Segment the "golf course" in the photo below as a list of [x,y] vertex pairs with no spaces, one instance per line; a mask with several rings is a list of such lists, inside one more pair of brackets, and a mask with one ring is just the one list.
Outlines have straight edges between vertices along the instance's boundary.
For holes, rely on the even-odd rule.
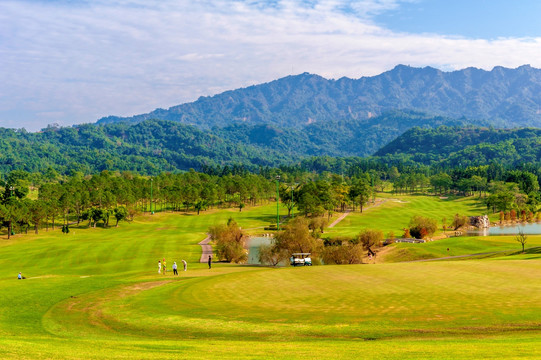
[[[169,212],[139,215],[131,222],[120,222],[119,226],[88,228],[85,222],[64,235],[59,229],[0,238],[0,359],[310,359],[541,359],[541,235],[529,235],[524,254],[514,236],[467,236],[443,238],[422,244],[396,243],[382,250],[377,262],[357,265],[323,265],[307,267],[272,267],[214,263],[211,268],[200,262],[201,248],[198,244],[211,226],[224,223],[231,217],[250,234],[257,235],[276,217],[276,203],[236,209],[213,209],[199,213]],[[366,208],[364,212],[352,212],[333,228],[326,231],[325,236],[351,236],[368,227],[393,232],[400,238],[412,215],[418,214],[440,220],[455,214],[480,215],[484,209],[474,198],[442,199],[435,196],[391,196],[387,194],[378,205]],[[158,274],[158,262],[161,258],[167,261],[167,274]],[[179,276],[174,276],[170,269],[174,261],[179,265]],[[183,272],[181,259],[188,261],[187,271]],[[281,215],[287,215],[287,208],[280,208]],[[27,279],[17,280],[20,271]]]

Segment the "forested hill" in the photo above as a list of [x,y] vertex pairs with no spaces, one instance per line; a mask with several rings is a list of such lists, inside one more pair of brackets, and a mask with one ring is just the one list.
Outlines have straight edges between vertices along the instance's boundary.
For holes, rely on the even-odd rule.
[[471,127],[449,127],[443,126],[433,129],[412,128],[376,152],[376,156],[383,157],[391,155],[399,155],[424,164],[439,164],[445,167],[462,167],[482,165],[494,162],[506,166],[510,166],[527,163],[534,163],[539,165],[541,161],[541,129],[528,128],[514,129],[502,129]]
[[122,123],[99,126],[91,124],[62,128],[49,127],[38,133],[29,133],[22,130],[0,129],[0,172],[4,173],[14,170],[25,170],[31,172],[44,171],[49,168],[61,173],[69,173],[73,171],[80,171],[86,174],[95,173],[104,170],[132,171],[143,174],[155,174],[165,171],[186,170],[190,168],[199,169],[205,166],[231,164],[257,166],[275,165],[286,161],[286,157],[274,151],[236,143],[183,124],[161,121],[147,121],[133,125]]
[[343,78],[336,80],[330,80],[308,73],[282,78],[271,82],[226,92],[210,97],[201,97],[196,101],[127,118],[112,116],[100,119],[98,123],[102,124],[121,121],[138,122],[148,119],[165,119],[193,125],[202,129],[208,129],[215,126],[224,127],[241,122],[248,125],[269,124],[285,128],[300,129],[313,122],[345,121],[376,122],[375,117],[394,110],[412,110],[445,117],[489,120],[492,125],[502,127],[532,126],[541,128],[541,70],[526,65],[515,69],[496,67],[491,71],[471,68],[446,73],[430,67],[419,68],[400,65],[391,70],[376,76],[357,79]]
[[199,170],[210,166],[241,165],[249,169],[256,169],[262,166],[276,166],[295,163],[310,156],[367,156],[412,126],[463,125],[465,121],[396,112],[383,115],[375,123],[337,121],[311,124],[302,131],[297,129],[281,129],[275,126],[239,124],[210,130],[201,130],[192,126],[169,121],[149,120],[136,124],[116,123],[100,126],[89,124],[63,128],[49,127],[38,133],[29,133],[23,130],[0,129],[0,173],[17,169],[32,172],[43,171],[49,167],[61,173],[80,171],[84,173],[94,173],[104,170],[129,170],[144,174],[193,169]]

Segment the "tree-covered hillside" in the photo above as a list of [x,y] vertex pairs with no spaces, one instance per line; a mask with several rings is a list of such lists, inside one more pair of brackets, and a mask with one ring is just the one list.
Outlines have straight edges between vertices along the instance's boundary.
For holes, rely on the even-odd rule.
[[210,130],[201,130],[192,126],[169,121],[149,120],[137,124],[115,123],[100,126],[89,124],[63,128],[49,127],[38,133],[29,133],[23,130],[0,129],[0,171],[7,172],[16,169],[34,172],[51,168],[60,173],[80,172],[93,173],[105,170],[129,170],[144,174],[151,174],[163,171],[175,171],[229,165],[241,165],[249,169],[256,169],[262,166],[275,166],[294,163],[311,156],[367,156],[411,126],[456,125],[464,122],[440,117],[429,117],[421,114],[396,112],[382,116],[376,123],[338,121],[312,124],[303,131],[296,129],[282,129],[276,126],[239,124]]
[[92,124],[63,128],[50,127],[38,133],[30,133],[20,130],[0,129],[0,172],[7,172],[17,169],[31,172],[42,171],[50,167],[61,173],[80,171],[84,173],[93,173],[105,170],[127,170],[145,174],[153,174],[165,171],[173,171],[227,164],[239,164],[253,166],[271,166],[286,161],[286,157],[267,149],[264,151],[255,147],[232,142],[183,124],[160,121],[147,121],[142,123],[131,125],[123,123],[98,126]]
[[413,161],[425,164],[440,164],[445,167],[468,166],[474,166],[486,164],[493,162],[506,166],[512,166],[524,163],[539,163],[541,159],[541,129],[528,128],[514,129],[502,129],[471,127],[449,127],[443,126],[435,129],[412,128],[396,139],[375,153],[376,156],[383,157],[394,155],[407,156]]
[[[205,131],[191,126],[169,121],[149,120],[137,124],[117,123],[98,126],[91,124],[63,128],[49,127],[38,133],[29,133],[23,130],[0,129],[0,172],[5,174],[15,169],[42,173],[50,169],[62,174],[69,174],[77,171],[87,174],[108,170],[131,171],[142,174],[155,174],[165,171],[202,170],[227,166],[238,166],[254,171],[262,167],[289,166],[302,163],[304,167],[319,171],[344,172],[348,167],[343,164],[360,164],[371,162],[370,168],[378,167],[374,163],[398,166],[436,165],[444,168],[481,165],[496,162],[508,166],[516,166],[523,163],[541,163],[541,129],[526,128],[509,130],[463,126],[465,122],[439,117],[435,118],[418,114],[390,113],[380,117],[377,123],[345,122],[313,123],[304,130],[284,129],[269,125],[251,125],[241,124]],[[428,126],[444,124],[435,130]],[[368,157],[386,143],[373,157]],[[400,136],[401,131],[412,128]]]

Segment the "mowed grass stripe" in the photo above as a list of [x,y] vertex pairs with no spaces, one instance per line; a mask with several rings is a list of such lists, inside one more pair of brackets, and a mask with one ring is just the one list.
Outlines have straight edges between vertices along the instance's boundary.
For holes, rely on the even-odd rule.
[[400,264],[379,266],[336,266],[243,272],[202,279],[184,280],[158,287],[121,299],[103,294],[95,295],[103,303],[99,306],[108,324],[116,334],[125,331],[132,333],[146,332],[164,337],[174,337],[180,333],[194,337],[211,336],[221,339],[231,339],[241,336],[253,339],[260,337],[271,339],[356,338],[370,337],[384,339],[415,336],[436,338],[453,335],[483,335],[538,331],[541,323],[541,285],[539,279],[540,263],[520,261],[487,261],[481,262]]
[[369,207],[362,213],[357,211],[350,214],[329,232],[333,236],[343,235],[350,236],[358,234],[361,228],[373,228],[382,230],[386,236],[389,231],[393,231],[397,237],[401,236],[404,228],[408,226],[410,220],[413,215],[419,215],[435,219],[441,228],[441,221],[443,217],[447,217],[447,224],[450,224],[455,214],[457,213],[470,216],[475,215],[481,215],[486,213],[486,208],[475,197],[450,200],[432,196],[397,196],[393,198],[386,198],[381,205],[373,207]]
[[[129,224],[121,223],[118,229],[73,229],[68,236],[57,231],[24,237],[0,245],[0,358],[34,359],[65,358],[107,359],[112,358],[158,358],[223,359],[264,358],[289,359],[295,357],[322,358],[456,359],[541,357],[539,296],[540,260],[535,253],[515,257],[528,260],[493,260],[276,269],[217,264],[209,271],[204,264],[190,263],[188,272],[178,277],[158,275],[154,252],[156,240],[162,242],[169,268],[177,255],[193,254],[193,261],[198,261],[200,249],[197,245],[210,225],[224,222],[232,215],[243,228],[264,226],[275,220],[275,203],[260,207],[237,210],[211,210],[200,215],[160,214],[144,216]],[[457,241],[451,250],[467,251],[479,247],[512,246],[513,238]],[[424,248],[427,254],[440,254],[443,248],[435,243]],[[22,281],[14,280],[20,270],[35,278]],[[165,280],[172,282],[153,287],[148,286]],[[425,197],[424,201],[439,202],[437,198]]]

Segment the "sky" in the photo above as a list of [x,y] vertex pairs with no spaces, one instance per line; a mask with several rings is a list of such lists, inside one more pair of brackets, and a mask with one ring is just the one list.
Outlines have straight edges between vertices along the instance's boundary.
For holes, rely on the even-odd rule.
[[541,1],[535,0],[286,0],[159,0],[0,0],[0,127],[37,131],[49,124],[69,125],[94,122],[107,115],[130,116],[193,101],[200,97],[274,80],[288,75],[309,72],[329,78],[374,76],[401,64],[418,67],[431,66],[446,71],[458,70],[471,66],[489,70],[496,66],[515,68],[526,63],[541,69]]

